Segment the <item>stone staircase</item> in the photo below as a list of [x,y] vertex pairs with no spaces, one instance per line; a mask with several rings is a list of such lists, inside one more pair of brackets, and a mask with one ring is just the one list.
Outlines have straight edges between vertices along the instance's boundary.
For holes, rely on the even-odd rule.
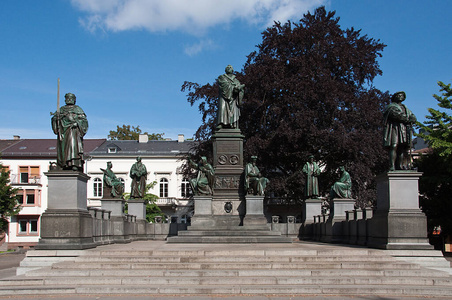
[[223,243],[227,244],[236,243],[291,243],[292,239],[283,235],[278,231],[271,231],[269,223],[264,225],[255,225],[233,226],[214,226],[210,227],[206,226],[193,225],[189,226],[187,230],[178,232],[178,236],[170,237],[167,240],[168,243]]
[[[448,273],[422,267],[417,264],[399,260],[383,250],[311,243],[275,244],[184,245],[168,244],[156,242],[135,242],[129,245],[107,245],[77,253],[62,255],[65,259],[52,265],[11,278],[0,280],[0,296],[15,295],[120,295],[129,294],[154,296],[175,295],[219,295],[223,296],[250,295],[266,296],[271,295],[289,296],[294,295],[325,295],[360,296],[366,295],[393,296],[414,296],[443,297],[452,295],[452,278]],[[34,251],[29,260],[37,263],[40,259],[39,251]]]

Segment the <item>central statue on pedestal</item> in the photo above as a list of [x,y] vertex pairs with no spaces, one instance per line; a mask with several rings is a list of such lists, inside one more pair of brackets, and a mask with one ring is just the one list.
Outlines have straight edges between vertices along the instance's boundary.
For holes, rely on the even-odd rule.
[[244,85],[240,83],[233,73],[233,67],[229,64],[225,69],[225,74],[219,76],[217,80],[219,87],[219,97],[218,101],[217,122],[217,130],[223,128],[239,128],[239,124],[240,110],[239,108],[244,95]]

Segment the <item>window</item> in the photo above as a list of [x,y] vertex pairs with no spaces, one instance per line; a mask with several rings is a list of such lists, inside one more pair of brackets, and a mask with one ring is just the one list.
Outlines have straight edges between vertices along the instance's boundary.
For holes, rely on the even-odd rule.
[[185,198],[189,198],[192,195],[190,186],[189,182],[187,178],[185,178],[182,180],[181,187],[181,197]]
[[168,197],[168,179],[164,178],[160,179],[160,197]]
[[29,216],[25,217],[22,217],[17,221],[18,225],[18,234],[21,235],[38,235],[39,232],[38,227],[38,216]]
[[30,233],[37,233],[38,231],[38,220],[36,219],[34,220],[30,220],[29,225],[30,225],[29,230]]
[[23,205],[24,201],[24,195],[23,190],[19,190],[17,194],[19,196],[17,200],[20,205]]
[[2,166],[2,170],[6,172],[9,172],[10,171],[9,166]]
[[19,169],[20,179],[20,183],[40,183],[40,173],[39,166],[20,166]]
[[29,205],[35,205],[35,191],[33,190],[26,190],[26,204]]
[[20,167],[20,183],[28,183],[29,174],[28,171],[28,167]]
[[108,149],[108,153],[117,153],[117,148],[113,147],[109,147]]
[[94,197],[102,197],[102,180],[99,178],[95,178],[94,180],[93,187]]
[[40,190],[31,189],[28,189],[24,190],[18,190],[18,191],[17,195],[21,197],[18,198],[18,202],[20,205],[29,206],[35,206],[39,205],[40,194]]

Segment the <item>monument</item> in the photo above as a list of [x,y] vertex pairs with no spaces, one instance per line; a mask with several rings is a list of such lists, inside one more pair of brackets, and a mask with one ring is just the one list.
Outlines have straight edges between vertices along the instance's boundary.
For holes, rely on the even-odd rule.
[[74,94],[68,92],[65,96],[66,105],[60,108],[58,96],[57,110],[51,120],[52,129],[57,136],[57,165],[44,174],[48,177],[48,206],[41,218],[41,237],[36,249],[82,249],[91,248],[96,246],[93,238],[92,219],[87,209],[87,182],[89,178],[83,171],[83,137],[88,129],[88,122],[85,114],[81,108],[75,104],[77,99]]
[[103,176],[103,197],[110,196],[108,197],[116,198],[121,197],[124,192],[124,183],[120,181],[112,170],[113,165],[111,161],[107,161],[107,169],[101,169],[104,175]]
[[265,190],[269,180],[261,174],[259,169],[256,164],[257,160],[257,156],[251,156],[251,162],[245,166],[244,177],[244,189],[246,201],[246,215],[244,221],[245,224],[266,224],[267,221],[264,215],[264,200]]
[[372,247],[387,249],[432,249],[428,242],[427,235],[427,221],[426,217],[419,207],[418,181],[423,174],[411,169],[411,156],[409,152],[411,148],[412,127],[417,117],[402,103],[406,98],[405,92],[397,92],[391,97],[392,103],[387,106],[384,112],[384,146],[389,150],[389,172],[377,175],[377,204],[370,225],[370,235],[368,245]]
[[148,174],[146,166],[142,162],[142,157],[136,157],[136,163],[133,164],[130,170],[130,176],[132,180],[130,198],[127,202],[128,202],[128,214],[136,216],[137,224],[138,225],[137,232],[137,239],[145,239],[147,234],[146,229],[146,201],[144,198],[147,192],[146,185],[147,176]]
[[314,155],[308,155],[308,161],[303,165],[302,172],[305,176],[305,183],[304,196],[305,198],[303,202],[302,219],[303,226],[302,239],[308,239],[312,236],[313,232],[312,226],[314,222],[314,216],[321,215],[322,204],[322,200],[318,198],[319,194],[318,177],[320,175],[321,171],[318,165],[314,160]]
[[[194,213],[188,230],[179,232],[179,236],[168,238],[168,242],[181,243],[200,243],[207,242],[212,243],[291,242],[288,238],[282,237],[280,233],[271,232],[263,213],[263,205],[264,191],[268,180],[260,175],[257,167],[252,163],[245,171],[243,160],[243,136],[239,128],[240,108],[244,95],[244,87],[234,75],[232,66],[228,65],[225,69],[225,74],[219,76],[217,80],[219,89],[216,126],[212,137],[213,147],[213,166],[208,163],[206,157],[202,157],[199,164],[189,160],[190,165],[198,170],[197,177],[189,181],[195,194],[194,199],[195,206]],[[253,195],[245,195],[248,190],[253,190]]]
[[343,225],[345,226],[343,222],[347,219],[346,212],[354,210],[355,201],[352,197],[352,185],[351,178],[348,172],[346,171],[344,165],[339,167],[340,178],[331,186],[329,200],[330,214],[325,227],[325,235],[321,240],[325,242],[340,242],[345,240]]

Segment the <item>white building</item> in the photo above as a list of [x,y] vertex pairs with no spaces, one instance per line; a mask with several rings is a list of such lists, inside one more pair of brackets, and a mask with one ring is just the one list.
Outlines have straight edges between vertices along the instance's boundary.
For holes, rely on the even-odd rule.
[[129,175],[130,169],[135,162],[137,157],[141,157],[143,163],[146,167],[148,174],[147,179],[147,183],[156,182],[156,185],[149,192],[158,196],[157,204],[168,217],[173,217],[173,223],[177,217],[177,222],[185,223],[192,214],[192,206],[189,202],[190,192],[188,179],[184,177],[181,171],[185,160],[184,155],[189,152],[194,142],[185,141],[184,136],[180,134],[177,141],[167,140],[160,141],[147,139],[147,135],[141,135],[139,141],[131,140],[111,141],[107,141],[95,150],[90,152],[85,164],[85,173],[91,177],[88,184],[88,206],[100,207],[100,200],[102,197],[102,183],[103,173],[100,168],[106,169],[108,160],[112,162],[112,170],[120,180],[124,182],[125,186],[125,192],[130,193],[132,180]]
[[[188,181],[184,179],[180,171],[183,163],[183,154],[188,152],[194,143],[185,140],[182,134],[177,141],[148,141],[146,136],[141,136],[139,141],[110,141],[103,139],[84,139],[84,149],[87,156],[84,171],[91,177],[88,183],[88,207],[100,207],[100,200],[102,196],[103,174],[100,168],[106,168],[107,161],[111,161],[113,165],[112,169],[118,177],[125,181],[125,192],[130,192],[131,179],[129,173],[131,167],[136,161],[136,157],[141,156],[148,172],[147,183],[158,182],[150,192],[159,196],[158,204],[168,217],[173,217],[173,221],[186,222],[192,213],[192,208],[189,203],[189,186]],[[4,168],[10,171],[11,185],[19,190],[18,194],[22,196],[20,203],[22,208],[19,215],[12,217],[5,240],[9,248],[34,246],[39,241],[40,231],[40,217],[47,207],[47,177],[43,174],[48,171],[50,162],[56,162],[56,139],[16,139],[14,140],[0,141],[1,159]]]

